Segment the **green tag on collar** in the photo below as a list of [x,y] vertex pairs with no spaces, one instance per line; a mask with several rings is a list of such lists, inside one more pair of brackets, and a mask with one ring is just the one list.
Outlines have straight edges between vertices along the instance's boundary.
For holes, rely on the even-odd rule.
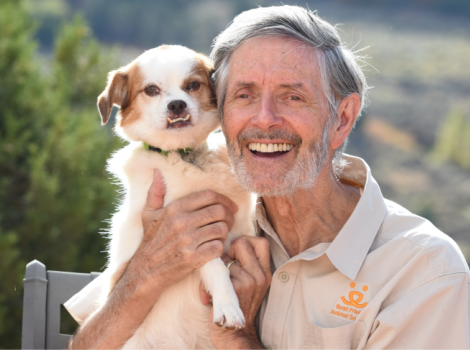
[[189,152],[193,152],[193,149],[191,148],[180,149],[182,148],[178,149],[177,148],[177,152],[180,154],[188,153]]

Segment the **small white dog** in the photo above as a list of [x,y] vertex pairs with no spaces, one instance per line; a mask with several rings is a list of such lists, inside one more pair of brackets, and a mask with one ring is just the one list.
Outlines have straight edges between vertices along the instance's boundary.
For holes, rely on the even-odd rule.
[[[185,47],[164,45],[147,51],[128,65],[110,73],[106,89],[97,99],[103,125],[108,121],[113,105],[120,106],[116,127],[118,135],[131,142],[127,146],[115,153],[109,161],[108,170],[119,178],[125,190],[124,200],[112,220],[108,270],[109,282],[105,296],[109,294],[142,241],[143,233],[141,217],[155,168],[160,171],[166,186],[164,205],[191,193],[209,189],[225,195],[235,202],[239,209],[235,216],[235,222],[224,245],[226,251],[234,239],[243,235],[255,235],[253,216],[254,210],[254,197],[240,186],[233,177],[224,144],[208,145],[206,140],[211,132],[220,126],[213,87],[210,77],[212,66],[208,58]],[[171,287],[162,294],[143,323],[123,348],[213,348],[209,335],[208,321],[210,309],[200,303],[199,290],[201,280],[212,296],[215,322],[225,319],[224,327],[243,327],[244,318],[229,276],[229,271],[219,257],[211,261],[179,283]]]

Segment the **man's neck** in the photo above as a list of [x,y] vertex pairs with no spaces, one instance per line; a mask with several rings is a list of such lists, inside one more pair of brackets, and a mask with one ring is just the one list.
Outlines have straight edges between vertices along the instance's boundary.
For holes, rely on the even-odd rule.
[[316,181],[315,186],[307,190],[301,189],[288,196],[270,197],[264,197],[263,200],[268,219],[277,234],[290,257],[297,255],[303,251],[320,243],[327,243],[333,241],[353,212],[360,198],[360,193],[358,189],[343,184],[335,178],[334,174],[328,169],[323,169]]

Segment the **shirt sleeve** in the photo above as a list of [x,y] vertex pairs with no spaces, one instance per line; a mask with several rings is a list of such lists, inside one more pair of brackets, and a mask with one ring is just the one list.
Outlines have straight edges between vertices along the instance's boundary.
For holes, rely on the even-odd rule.
[[385,307],[378,315],[372,327],[372,331],[365,345],[365,349],[470,349],[470,310],[469,306],[470,294],[470,287],[467,273],[456,273],[435,278],[408,292],[391,304]]
[[100,299],[102,295],[103,285],[105,282],[105,273],[102,273],[79,292],[76,294],[65,303],[63,305],[75,320],[80,324],[97,309],[100,304]]

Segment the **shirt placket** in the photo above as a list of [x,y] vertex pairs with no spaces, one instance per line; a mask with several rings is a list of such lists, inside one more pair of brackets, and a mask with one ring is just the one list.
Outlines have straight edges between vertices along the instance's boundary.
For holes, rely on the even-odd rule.
[[262,343],[269,348],[275,349],[279,349],[282,343],[283,331],[287,320],[287,316],[292,297],[297,276],[297,272],[299,264],[298,262],[293,262],[285,264],[274,273],[271,285],[266,309],[263,320],[263,326],[261,334],[262,338]]

